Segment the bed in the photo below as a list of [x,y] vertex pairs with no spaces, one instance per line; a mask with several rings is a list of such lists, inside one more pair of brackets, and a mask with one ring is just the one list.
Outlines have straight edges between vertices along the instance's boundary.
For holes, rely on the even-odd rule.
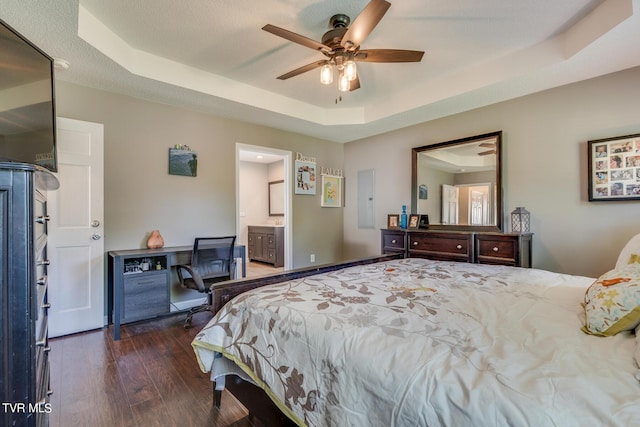
[[640,377],[634,328],[606,337],[585,333],[585,291],[594,285],[594,278],[559,274],[541,270],[408,258],[357,265],[275,283],[245,292],[229,301],[197,335],[192,344],[201,368],[220,386],[228,374],[262,390],[284,415],[296,425],[321,426],[597,426],[640,426]]

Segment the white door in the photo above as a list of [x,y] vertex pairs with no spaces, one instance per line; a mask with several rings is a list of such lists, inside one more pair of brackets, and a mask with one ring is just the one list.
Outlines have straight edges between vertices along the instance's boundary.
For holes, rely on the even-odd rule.
[[471,209],[470,222],[471,225],[483,225],[486,223],[484,222],[485,202],[486,202],[485,193],[477,190],[473,188],[470,188]]
[[48,255],[51,262],[48,272],[48,295],[51,306],[48,323],[50,337],[59,336],[104,327],[104,299],[103,186],[103,125],[62,118],[57,118],[57,145],[59,190],[48,193],[49,224]]
[[442,224],[458,224],[458,197],[459,191],[458,187],[442,184]]

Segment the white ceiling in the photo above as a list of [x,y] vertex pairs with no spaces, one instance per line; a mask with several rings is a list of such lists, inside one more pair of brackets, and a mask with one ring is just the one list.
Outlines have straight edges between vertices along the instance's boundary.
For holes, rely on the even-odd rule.
[[261,30],[265,24],[271,24],[319,41],[332,15],[343,12],[354,19],[369,0],[108,0],[0,0],[0,17],[49,54],[70,61],[70,69],[57,71],[57,79],[296,132],[338,142],[346,142],[573,82],[640,65],[640,0],[391,0],[390,10],[362,45],[363,50],[380,48],[425,50],[422,63],[396,64],[359,63],[362,88],[344,95],[342,102],[336,103],[336,88],[320,85],[318,69],[281,82],[275,77],[301,66],[325,58],[319,53]]

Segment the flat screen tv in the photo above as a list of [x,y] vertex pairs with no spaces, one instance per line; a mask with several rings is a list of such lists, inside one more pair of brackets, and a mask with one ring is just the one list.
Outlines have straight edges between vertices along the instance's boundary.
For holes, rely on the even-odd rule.
[[0,162],[20,162],[38,165],[55,172],[57,171],[54,92],[53,59],[38,48],[0,19]]

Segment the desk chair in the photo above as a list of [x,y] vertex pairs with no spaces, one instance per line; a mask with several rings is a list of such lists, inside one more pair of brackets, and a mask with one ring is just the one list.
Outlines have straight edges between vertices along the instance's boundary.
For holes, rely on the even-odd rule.
[[226,237],[196,238],[194,244],[190,265],[177,265],[177,274],[182,287],[195,290],[207,294],[207,303],[191,308],[184,323],[185,330],[190,328],[193,314],[205,311],[212,311],[212,300],[211,285],[215,283],[233,279],[235,275],[235,266],[234,249],[236,236],[228,236]]

